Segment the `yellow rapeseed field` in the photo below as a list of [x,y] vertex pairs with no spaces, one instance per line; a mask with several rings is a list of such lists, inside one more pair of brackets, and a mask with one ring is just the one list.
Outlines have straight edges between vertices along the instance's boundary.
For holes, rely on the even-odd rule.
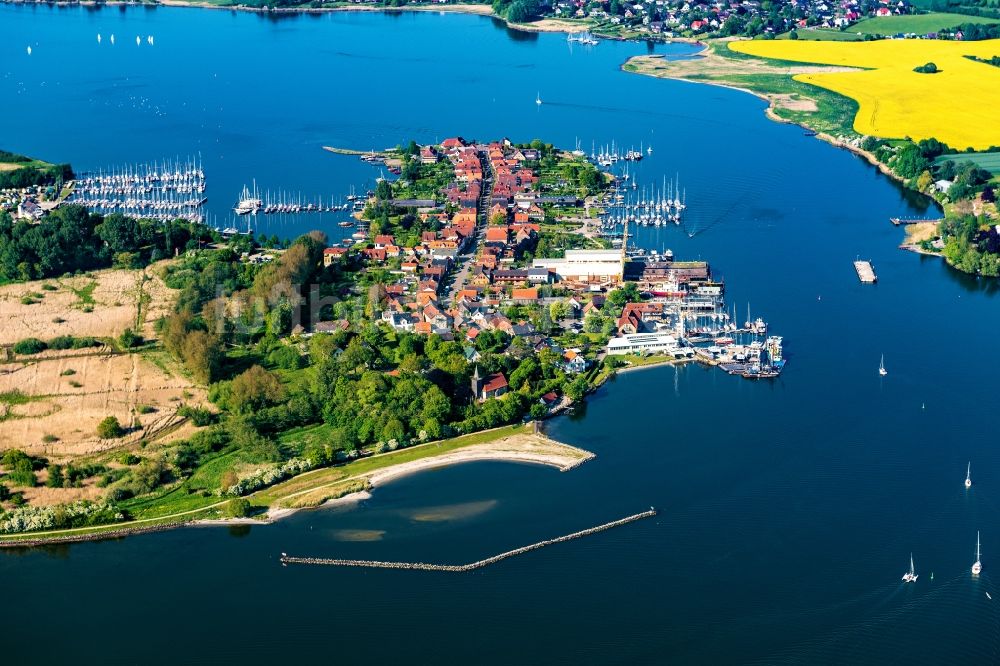
[[[915,140],[933,137],[959,149],[970,147],[981,149],[1000,144],[1000,67],[973,61],[963,56],[976,56],[987,59],[1000,55],[1000,40],[965,42],[930,40],[886,40],[867,42],[833,42],[794,40],[734,41],[729,48],[746,54],[788,61],[863,68],[859,71],[798,74],[794,79],[831,90],[857,100],[861,106],[853,124],[857,132],[885,138],[910,137]],[[935,74],[916,73],[913,68],[934,62],[940,71]]]

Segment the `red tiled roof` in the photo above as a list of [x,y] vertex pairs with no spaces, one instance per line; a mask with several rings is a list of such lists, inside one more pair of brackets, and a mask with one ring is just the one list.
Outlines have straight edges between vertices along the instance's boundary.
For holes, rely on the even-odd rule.
[[516,300],[538,300],[538,288],[523,288],[521,289],[513,289],[512,294],[512,298]]
[[483,387],[483,392],[491,392],[508,387],[508,382],[502,373],[496,373],[489,377]]

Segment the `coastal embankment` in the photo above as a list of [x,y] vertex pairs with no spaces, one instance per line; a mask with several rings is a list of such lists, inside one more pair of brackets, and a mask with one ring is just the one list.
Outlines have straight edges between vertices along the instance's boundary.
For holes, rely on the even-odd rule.
[[335,566],[452,572],[467,572],[483,568],[507,559],[549,546],[577,539],[625,525],[657,515],[656,509],[652,507],[647,511],[566,535],[538,542],[508,551],[464,565],[447,565],[413,562],[389,562],[385,561],[298,557],[282,554],[280,561],[284,564],[301,564]]

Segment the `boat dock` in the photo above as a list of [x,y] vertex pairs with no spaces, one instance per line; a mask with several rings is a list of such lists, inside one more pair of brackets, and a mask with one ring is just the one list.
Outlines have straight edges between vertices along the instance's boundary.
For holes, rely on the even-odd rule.
[[412,562],[395,562],[360,560],[296,557],[283,554],[280,559],[282,564],[304,564],[355,567],[435,571],[464,572],[480,569],[503,560],[551,545],[572,540],[621,526],[657,515],[656,509],[650,508],[650,510],[607,523],[559,537],[546,540],[505,552],[464,565],[447,565]]
[[870,261],[858,260],[854,262],[854,266],[861,282],[867,284],[873,284],[877,282],[877,277]]

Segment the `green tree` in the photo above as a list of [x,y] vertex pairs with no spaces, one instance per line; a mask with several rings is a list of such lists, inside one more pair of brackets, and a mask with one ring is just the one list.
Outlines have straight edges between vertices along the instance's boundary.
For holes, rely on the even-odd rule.
[[104,439],[113,439],[122,437],[125,433],[118,419],[114,416],[108,416],[99,423],[96,431],[99,438]]
[[637,285],[633,282],[625,282],[622,286],[610,292],[606,301],[619,309],[623,308],[625,304],[632,302],[636,302],[640,300],[640,296]]
[[549,312],[551,320],[555,322],[565,318],[569,315],[569,305],[564,301],[555,301],[551,303]]
[[216,376],[222,357],[221,346],[218,339],[211,336],[205,331],[193,330],[184,337],[181,350],[181,355],[188,370],[198,382],[207,384]]
[[224,513],[227,518],[244,518],[250,516],[253,508],[249,500],[245,498],[234,498],[225,505]]
[[917,181],[917,189],[923,192],[927,192],[933,183],[933,178],[929,170],[924,170],[920,175]]
[[589,386],[586,380],[583,376],[578,376],[566,386],[566,395],[574,401],[579,401],[584,397],[589,387]]
[[231,384],[228,403],[231,409],[239,413],[248,413],[260,410],[267,406],[279,403],[285,399],[286,393],[278,377],[273,373],[266,370],[258,365],[255,365],[233,379]]
[[46,486],[50,488],[59,488],[63,486],[64,477],[62,467],[57,464],[52,464],[47,467],[48,475],[46,481]]
[[9,479],[13,485],[21,487],[33,487],[37,484],[32,459],[23,452],[17,449],[10,449],[5,452],[0,460],[7,473]]
[[120,335],[118,339],[119,345],[124,349],[129,349],[140,345],[143,341],[141,336],[137,334],[130,328],[126,328]]
[[389,181],[382,179],[384,180],[379,180],[376,186],[375,193],[376,198],[380,201],[386,201],[392,198],[392,189]]

